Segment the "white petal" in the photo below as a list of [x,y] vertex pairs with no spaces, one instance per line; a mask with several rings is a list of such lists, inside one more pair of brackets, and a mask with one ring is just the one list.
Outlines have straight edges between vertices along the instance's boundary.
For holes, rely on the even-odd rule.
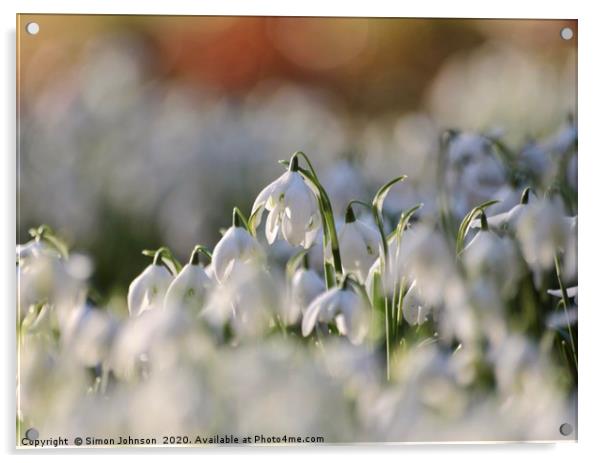
[[313,330],[323,310],[332,304],[332,300],[336,295],[337,288],[333,288],[317,297],[309,306],[303,316],[302,325],[302,335],[305,337],[309,335]]
[[216,246],[215,246],[212,258],[212,263],[216,278],[221,283],[225,277],[226,270],[234,259],[238,258],[240,254],[240,244],[237,239],[236,228],[240,227],[230,227],[223,236]]
[[177,308],[182,305],[190,306],[196,304],[200,306],[207,288],[210,284],[210,279],[200,265],[195,265],[188,263],[183,268],[176,278],[172,281],[165,296],[164,306],[170,309]]
[[279,228],[279,224],[280,218],[282,211],[280,207],[274,207],[270,212],[267,219],[265,229],[266,239],[270,245],[274,243],[278,234]]

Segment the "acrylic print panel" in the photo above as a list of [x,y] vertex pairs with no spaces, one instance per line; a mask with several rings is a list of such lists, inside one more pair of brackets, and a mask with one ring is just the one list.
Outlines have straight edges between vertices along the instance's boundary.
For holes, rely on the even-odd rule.
[[528,20],[22,15],[18,16],[18,170],[17,443],[18,447],[244,444],[308,445],[365,442],[521,441],[575,440],[577,436],[577,150],[576,83],[577,21],[567,20]]

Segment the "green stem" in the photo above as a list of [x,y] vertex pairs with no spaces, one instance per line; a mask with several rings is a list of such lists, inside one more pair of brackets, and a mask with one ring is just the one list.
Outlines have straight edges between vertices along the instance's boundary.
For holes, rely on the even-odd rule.
[[388,297],[385,297],[384,301],[385,315],[385,327],[386,349],[386,376],[388,382],[390,379],[390,325],[389,308]]
[[201,253],[208,257],[209,261],[211,261],[212,257],[212,253],[204,246],[200,245],[196,245],[193,249],[189,261],[190,264],[195,265],[199,265],[200,261],[199,257]]
[[[315,187],[319,193],[319,202],[322,218],[324,234],[328,233],[328,239],[330,240],[331,250],[333,258],[336,275],[343,276],[342,264],[339,247],[339,243],[337,235],[332,206],[328,195],[319,180],[311,162],[305,153],[298,151],[291,157],[295,159],[299,156],[305,160],[308,166],[309,171],[299,168],[298,169]],[[327,243],[326,238],[323,243]],[[293,161],[291,159],[289,166]]]
[[377,207],[373,206],[372,209],[372,213],[374,220],[377,225],[381,239],[381,243],[383,251],[383,273],[384,275],[386,270],[387,264],[388,250],[388,246],[387,237],[384,228],[384,224]]
[[561,292],[562,302],[564,309],[571,346],[574,364],[576,369],[578,365],[577,360],[576,345],[573,334],[568,313],[568,294],[562,280],[561,273],[560,265],[557,253],[555,253],[554,258],[555,268],[558,281]]

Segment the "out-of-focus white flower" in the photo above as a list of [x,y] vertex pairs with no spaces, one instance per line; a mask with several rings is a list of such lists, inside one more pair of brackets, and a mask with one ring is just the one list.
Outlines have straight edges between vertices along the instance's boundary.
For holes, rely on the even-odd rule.
[[303,316],[302,325],[302,332],[303,336],[308,336],[313,330],[318,322],[328,323],[334,320],[341,334],[346,335],[353,344],[360,344],[368,332],[367,315],[362,298],[353,291],[343,287],[338,288],[332,288],[316,298],[307,309]]
[[[513,232],[516,231],[516,225],[522,215],[529,207],[537,202],[537,198],[532,198],[531,190],[530,188],[526,188],[521,195],[520,202],[507,211],[487,217],[487,222],[490,227],[499,230],[509,229]],[[481,226],[481,219],[476,219],[471,222],[470,227],[473,228],[477,228]]]
[[297,158],[293,155],[289,170],[261,191],[253,204],[251,216],[254,217],[254,222],[259,223],[263,214],[263,208],[267,209],[269,213],[266,221],[265,232],[268,243],[272,244],[280,233],[290,244],[297,246],[301,245],[306,248],[310,247],[314,240],[320,225],[320,216],[316,196],[297,169]]
[[357,165],[357,163],[345,160],[340,160],[333,163],[320,177],[321,182],[328,193],[332,204],[333,210],[335,216],[342,216],[345,212],[345,208],[348,203],[355,198],[365,197],[366,190],[365,186],[366,180],[361,169],[362,165]]
[[448,153],[449,167],[446,172],[445,182],[451,193],[451,210],[457,216],[461,217],[474,205],[489,199],[506,184],[506,173],[502,164],[494,155],[491,141],[482,135],[467,133],[459,134],[452,134],[449,142]]
[[356,219],[349,207],[345,222],[338,233],[343,270],[347,273],[352,273],[357,275],[361,281],[365,280],[371,266],[379,254],[380,235],[376,228]]
[[430,307],[423,303],[420,297],[420,292],[416,282],[413,282],[403,298],[403,307],[402,307],[404,319],[411,325],[420,325],[427,321],[430,311]]
[[324,281],[315,270],[311,269],[300,268],[296,270],[291,280],[290,297],[290,301],[285,319],[288,324],[293,324],[297,322],[301,314],[305,312],[310,303],[320,294],[324,291],[325,287]]
[[225,324],[229,321],[234,332],[241,337],[253,338],[264,334],[269,328],[271,320],[280,308],[284,297],[283,284],[279,285],[271,275],[255,261],[251,260],[246,262],[236,261],[233,264],[227,279],[213,288],[201,313],[201,318],[218,333]]
[[449,144],[448,153],[449,161],[455,165],[465,165],[481,157],[490,153],[492,149],[492,144],[490,140],[479,134],[467,132],[461,132],[463,133],[452,134]]
[[84,296],[84,285],[82,281],[75,278],[69,273],[67,263],[62,259],[52,256],[42,254],[36,257],[31,256],[17,268],[18,299],[17,300],[20,311],[23,315],[28,311],[30,306],[42,302],[49,303],[53,305],[69,306],[81,302]]
[[205,297],[207,289],[211,282],[201,265],[192,263],[187,263],[173,280],[170,285],[166,293],[164,304],[166,309],[173,309],[182,308],[193,312],[197,312],[201,310]]
[[570,121],[562,127],[554,134],[546,140],[543,148],[554,154],[563,154],[572,148],[574,148],[577,140],[577,128],[573,122]]
[[[568,298],[573,298],[576,305],[578,305],[578,286],[576,286],[572,287],[566,288],[566,290]],[[553,290],[547,290],[547,293],[553,296],[558,298],[562,298],[562,290],[560,289],[557,289]]]
[[464,249],[461,254],[462,259],[465,264],[469,277],[476,279],[480,277],[492,278],[498,287],[504,292],[508,292],[512,290],[516,281],[520,278],[518,263],[518,256],[512,241],[508,238],[501,238],[487,228],[478,231],[474,237]]
[[549,269],[553,265],[556,252],[565,246],[571,222],[564,214],[561,206],[549,200],[542,200],[526,209],[517,221],[516,232],[525,259],[532,269],[536,271]]
[[426,303],[434,305],[438,304],[444,297],[445,289],[454,279],[456,275],[454,260],[448,245],[441,233],[427,225],[420,224],[413,227],[412,233],[404,233],[402,240],[403,259],[398,259],[397,263],[400,267],[400,274],[409,275],[412,280],[416,279],[420,284],[420,289]]
[[165,295],[173,278],[170,272],[162,265],[153,263],[146,268],[140,275],[133,280],[129,287],[127,299],[130,316],[138,316],[145,311],[163,307],[163,303]]
[[73,311],[71,319],[67,339],[64,347],[72,351],[76,358],[84,365],[91,367],[96,365],[108,359],[112,340],[117,330],[117,325],[115,320],[111,317],[107,311],[95,309]]
[[212,263],[213,271],[218,282],[223,283],[228,277],[231,272],[235,262],[245,263],[258,258],[261,254],[261,249],[259,243],[248,232],[245,228],[233,225],[225,232],[223,236],[214,248]]
[[[389,237],[387,241],[388,242],[389,254],[387,261],[386,274],[381,277],[386,295],[392,296],[396,284],[400,283],[402,278],[407,277],[409,282],[411,279],[407,266],[408,262],[407,255],[412,242],[414,233],[413,229],[407,228],[400,237],[395,234]],[[370,268],[365,282],[367,291],[372,298],[374,278],[375,274],[381,272],[383,257],[381,254],[374,262]]]
[[19,265],[23,265],[30,261],[34,258],[44,256],[58,258],[60,257],[60,253],[54,248],[42,240],[33,239],[22,245],[17,245],[16,248],[17,260]]

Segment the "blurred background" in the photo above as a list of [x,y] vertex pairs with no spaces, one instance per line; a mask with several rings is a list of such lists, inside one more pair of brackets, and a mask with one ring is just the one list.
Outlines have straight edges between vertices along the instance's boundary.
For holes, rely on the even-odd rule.
[[[428,201],[434,184],[438,134],[445,129],[499,132],[512,147],[552,133],[576,110],[577,21],[231,17],[20,15],[18,23],[18,76],[19,130],[17,242],[28,241],[28,228],[47,222],[78,251],[90,255],[95,267],[91,282],[103,294],[122,295],[130,282],[148,262],[139,251],[168,244],[183,261],[197,242],[212,246],[219,238],[219,229],[229,226],[233,205],[248,213],[257,192],[283,170],[277,161],[300,149],[314,161],[339,214],[350,198],[370,199],[380,184],[404,172],[410,179],[393,198],[402,207]],[[25,25],[35,20],[41,28],[37,35],[27,35]],[[576,37],[567,41],[560,37],[561,28],[572,27]]]

